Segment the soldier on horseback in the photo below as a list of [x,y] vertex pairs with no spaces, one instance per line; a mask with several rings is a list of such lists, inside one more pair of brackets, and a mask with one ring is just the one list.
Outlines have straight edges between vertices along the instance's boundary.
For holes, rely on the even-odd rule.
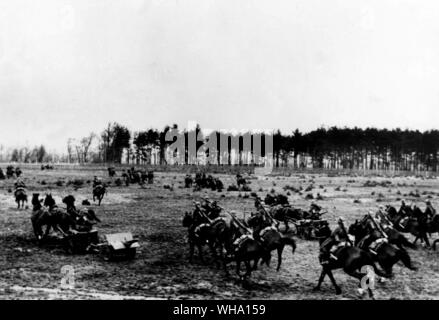
[[216,201],[213,201],[210,207],[210,212],[208,213],[208,217],[211,219],[215,219],[219,217],[220,215],[221,209],[218,205]]
[[436,213],[436,211],[433,207],[430,200],[427,200],[426,203],[427,206],[425,211],[423,212],[419,209],[414,211],[416,214],[415,218],[416,218],[418,222],[422,229],[426,230],[428,226],[428,224]]
[[17,194],[17,192],[21,191],[25,192],[26,190],[26,186],[23,180],[19,178],[18,178],[14,184],[15,186],[15,197]]
[[427,207],[425,213],[425,214],[429,219],[434,218],[432,217],[436,215],[436,211],[432,205],[431,201],[429,200],[427,200],[426,203]]
[[412,208],[408,205],[406,205],[406,201],[403,199],[401,202],[401,206],[399,212],[399,214],[401,217],[399,221],[399,226],[404,229],[405,228],[407,223],[410,218],[411,212],[412,212]]
[[401,202],[401,206],[399,211],[402,215],[406,216],[408,215],[410,210],[410,206],[406,204],[406,202],[404,198]]
[[340,217],[337,222],[338,226],[325,241],[323,241],[320,247],[320,251],[319,260],[322,265],[329,263],[331,257],[335,259],[335,256],[331,254],[332,248],[337,248],[342,245],[344,246],[346,243],[350,241],[348,234],[344,225],[344,220]]
[[102,183],[101,179],[96,176],[94,176],[93,183],[93,188],[94,188],[99,185],[102,185]]
[[375,217],[384,230],[386,230],[390,228],[393,229],[393,224],[390,220],[387,214],[383,205],[380,205],[379,208],[380,209],[376,212]]
[[310,206],[310,208],[309,215],[310,219],[315,220],[319,220],[322,213],[321,214],[322,207],[318,205],[314,202],[312,202]]

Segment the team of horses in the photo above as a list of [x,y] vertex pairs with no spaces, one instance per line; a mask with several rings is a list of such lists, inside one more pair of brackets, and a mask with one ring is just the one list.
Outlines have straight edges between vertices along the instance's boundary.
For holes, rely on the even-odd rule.
[[[277,271],[281,269],[283,252],[286,246],[290,246],[294,255],[296,251],[296,234],[290,230],[289,223],[306,219],[318,220],[322,214],[319,210],[304,210],[290,206],[287,197],[281,194],[268,194],[264,200],[256,197],[255,202],[256,211],[247,218],[238,218],[234,212],[230,212],[205,198],[205,206],[196,203],[195,210],[185,213],[182,222],[183,226],[187,228],[189,244],[189,258],[192,262],[196,247],[200,261],[205,262],[203,250],[207,246],[216,265],[223,268],[225,275],[229,276],[228,266],[234,261],[237,275],[243,280],[247,280],[260,264],[270,267],[272,252],[277,254]],[[381,279],[390,279],[394,277],[393,268],[398,262],[411,271],[417,271],[407,249],[416,250],[419,239],[429,248],[431,235],[439,232],[439,215],[428,216],[417,206],[406,206],[404,210],[398,210],[388,204],[385,209],[389,224],[383,225],[369,213],[356,220],[346,228],[346,232],[350,237],[331,248],[330,260],[321,264],[321,272],[314,290],[320,290],[322,283],[327,276],[333,285],[337,295],[342,292],[333,275],[334,270],[341,269],[348,275],[358,280],[359,290],[363,291],[365,273],[371,271]],[[89,230],[100,221],[93,210],[87,207],[77,209],[74,196],[68,195],[61,200],[64,207],[58,206],[50,193],[45,195],[45,199],[40,199],[40,194],[33,192],[31,201],[32,207],[31,221],[35,237],[41,242],[48,238],[52,229],[64,235]],[[193,183],[197,186],[215,189],[219,187],[217,179],[210,175],[197,174],[194,179],[188,174],[185,178],[185,186],[191,187]],[[319,225],[314,232],[321,246],[333,233],[328,223]],[[100,204],[106,192],[105,184],[93,183],[93,200]],[[19,208],[23,208],[27,200],[26,189],[21,187],[16,189],[15,198]],[[127,177],[131,181],[142,181],[142,174],[134,170],[128,170]],[[367,286],[368,295],[373,298],[373,286]],[[153,179],[153,173],[150,172],[143,177],[148,181]],[[414,235],[415,241],[409,241],[406,234]],[[116,173],[109,169],[109,175],[113,177]],[[439,240],[435,240],[431,246],[435,247]],[[240,272],[243,263],[245,268],[244,273]]]
[[38,193],[33,193],[32,200],[32,211],[31,220],[34,233],[37,240],[41,242],[47,239],[51,230],[59,232],[64,236],[68,235],[75,232],[86,231],[90,231],[95,223],[101,222],[93,210],[89,208],[85,209],[77,209],[75,205],[75,198],[71,194],[63,198],[62,201],[66,206],[66,208],[59,207],[50,193],[46,195],[44,199],[40,199]]
[[[137,170],[133,167],[127,170],[122,170],[122,172],[121,177],[122,177],[124,181],[126,186],[129,186],[129,184],[137,184],[135,183],[142,185],[146,183],[146,182],[149,184],[153,184],[154,178],[154,172],[151,170],[146,171],[144,170]],[[114,177],[116,176],[116,172],[114,168],[110,167],[108,170],[109,177]]]
[[[210,218],[208,210],[206,213],[195,210],[192,212],[186,212],[183,218],[183,226],[187,228],[190,250],[189,258],[192,262],[195,247],[197,247],[200,260],[204,263],[203,248],[206,244],[210,249],[211,253],[218,266],[222,263],[226,275],[229,275],[227,268],[228,264],[233,261],[236,263],[236,272],[240,278],[245,279],[251,275],[252,271],[256,271],[259,261],[270,266],[271,254],[272,251],[276,251],[278,255],[278,261],[277,270],[281,268],[282,253],[286,245],[291,246],[293,254],[296,249],[296,244],[294,239],[290,235],[281,233],[278,229],[273,227],[262,219],[256,216],[252,216],[246,221],[238,219],[231,212],[232,220],[227,220],[222,217]],[[241,264],[244,263],[246,270],[242,276],[241,272]]]
[[186,188],[190,188],[194,187],[195,192],[196,191],[200,191],[202,189],[211,189],[212,191],[216,191],[220,192],[224,189],[224,185],[222,181],[218,178],[211,175],[207,175],[204,173],[196,172],[194,179],[191,174],[186,174],[185,178],[184,179],[184,187]]
[[[292,208],[285,203],[283,197],[268,195],[264,204],[259,200],[259,211],[246,219],[237,218],[235,214],[229,213],[231,220],[224,217],[209,217],[209,208],[203,209],[198,205],[194,211],[185,213],[183,219],[183,226],[187,228],[189,243],[189,258],[192,262],[195,247],[197,247],[200,260],[204,263],[203,250],[204,245],[208,247],[215,262],[218,266],[222,263],[226,275],[228,275],[227,266],[233,260],[236,264],[236,272],[239,277],[244,280],[251,276],[252,272],[257,269],[259,261],[263,264],[270,265],[271,251],[278,251],[278,264],[276,270],[279,271],[282,261],[282,253],[285,246],[290,245],[294,254],[296,246],[293,234],[287,227],[280,229],[278,222],[303,218],[305,214],[308,218],[313,214],[307,211]],[[404,229],[397,225],[401,217],[393,207],[387,205],[387,212],[395,227],[383,226],[369,213],[358,219],[346,228],[346,232],[349,236],[348,240],[337,244],[331,250],[331,257],[328,262],[321,264],[322,269],[314,290],[320,290],[323,281],[327,275],[335,289],[335,294],[341,294],[342,290],[333,276],[333,270],[340,269],[350,276],[358,280],[358,289],[362,294],[368,292],[369,296],[373,298],[374,285],[369,285],[364,288],[364,279],[371,271],[378,280],[394,278],[393,267],[398,263],[413,271],[417,270],[409,254],[408,249],[417,250],[416,240],[421,239],[429,246],[427,234],[439,233],[439,218],[437,214],[425,224],[419,224],[411,218]],[[329,224],[322,224],[315,232],[321,246],[333,234]],[[416,239],[411,243],[404,233],[411,233]],[[243,276],[240,272],[242,262],[247,269]],[[267,202],[272,205],[266,209]]]

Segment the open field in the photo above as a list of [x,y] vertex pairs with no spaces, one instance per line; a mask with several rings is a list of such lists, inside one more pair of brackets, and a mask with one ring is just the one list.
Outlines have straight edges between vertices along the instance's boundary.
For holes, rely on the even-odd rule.
[[[203,265],[195,259],[193,264],[188,263],[188,247],[186,239],[186,231],[181,224],[183,213],[193,209],[193,201],[207,195],[225,208],[249,214],[254,208],[253,199],[240,192],[215,192],[205,190],[198,192],[183,188],[184,172],[177,172],[156,172],[154,184],[142,188],[138,185],[116,187],[112,183],[100,207],[93,207],[102,221],[98,226],[100,234],[129,231],[140,238],[141,246],[137,258],[130,262],[107,262],[97,255],[68,255],[59,247],[38,247],[33,235],[30,220],[31,209],[17,210],[12,193],[7,190],[13,188],[13,179],[0,181],[0,299],[49,299],[53,298],[100,299],[170,298],[183,299],[359,299],[356,289],[358,283],[338,270],[334,274],[343,291],[342,295],[336,296],[328,279],[324,282],[321,292],[312,292],[320,272],[318,260],[318,242],[297,240],[298,249],[294,255],[286,248],[281,272],[275,272],[276,257],[274,255],[271,268],[262,267],[252,275],[251,283],[245,287],[239,284],[232,271],[232,278],[225,278],[222,270],[218,270],[213,264]],[[430,197],[435,207],[439,206],[439,180],[403,176],[391,178],[375,177],[330,176],[323,174],[293,174],[289,176],[254,177],[251,182],[252,191],[263,197],[273,189],[284,194],[283,186],[306,187],[314,184],[314,189],[301,195],[292,192],[289,197],[290,203],[297,207],[308,208],[310,203],[304,196],[319,193],[324,199],[317,202],[329,212],[324,216],[333,227],[337,217],[343,216],[348,225],[379,205],[378,199],[384,204],[389,203],[399,207],[399,199],[404,198],[418,203],[424,209],[422,201]],[[394,269],[395,278],[377,286],[376,299],[439,299],[439,251],[434,252],[420,246],[418,250],[408,250],[419,271],[413,272],[397,264]],[[23,167],[23,177],[28,189],[29,202],[33,192],[52,192],[57,203],[61,204],[61,197],[72,194],[76,197],[78,207],[84,199],[91,200],[91,181],[96,174],[108,182],[107,172],[96,168],[56,169],[52,171],[42,171],[38,168]],[[65,265],[73,266],[75,271],[75,290],[60,290],[61,268]],[[226,187],[235,182],[234,175],[217,174]],[[83,179],[84,185],[76,190],[64,182],[75,179]],[[172,191],[164,188],[164,184],[175,185]]]

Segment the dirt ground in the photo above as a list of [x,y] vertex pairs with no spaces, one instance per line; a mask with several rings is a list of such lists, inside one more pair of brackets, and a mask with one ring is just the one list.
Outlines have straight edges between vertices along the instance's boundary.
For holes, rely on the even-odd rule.
[[[321,270],[318,261],[318,242],[297,239],[297,250],[294,256],[288,247],[284,252],[284,259],[281,271],[275,272],[276,258],[274,254],[271,268],[264,266],[253,274],[250,283],[244,286],[235,278],[233,265],[229,266],[232,277],[228,278],[212,264],[203,265],[197,258],[192,264],[188,264],[188,247],[185,230],[181,222],[184,212],[193,209],[193,202],[206,196],[228,209],[248,214],[254,209],[253,199],[243,192],[194,191],[183,188],[184,173],[155,173],[155,183],[142,188],[138,185],[116,187],[112,182],[101,206],[91,205],[103,222],[98,225],[99,235],[128,231],[139,237],[141,246],[136,259],[130,262],[107,262],[97,254],[79,255],[67,255],[60,246],[39,247],[34,238],[30,222],[30,199],[33,192],[52,193],[60,206],[62,197],[72,193],[76,198],[78,207],[84,199],[91,200],[91,181],[94,174],[103,177],[104,181],[109,181],[106,171],[78,170],[56,169],[52,171],[42,171],[38,169],[24,169],[23,177],[28,187],[29,208],[17,210],[13,195],[8,189],[13,189],[13,179],[0,181],[0,299],[367,299],[357,294],[357,281],[337,270],[334,274],[344,293],[336,296],[328,279],[324,282],[321,292],[312,292]],[[304,209],[309,207],[310,201],[305,199],[306,194],[320,195],[324,198],[317,203],[329,212],[324,216],[333,227],[338,216],[343,216],[348,224],[361,217],[370,210],[376,210],[380,201],[398,206],[401,198],[418,203],[424,209],[424,201],[428,196],[439,209],[439,180],[410,177],[393,177],[390,184],[383,183],[389,178],[316,175],[294,175],[290,176],[253,177],[251,184],[252,191],[263,197],[273,189],[277,192],[287,193],[282,188],[287,185],[306,188],[313,184],[314,189],[301,195],[291,192],[290,203]],[[376,291],[376,299],[439,299],[439,253],[420,246],[417,250],[408,251],[419,271],[411,271],[398,264],[394,267],[395,278],[378,285]],[[74,267],[75,289],[61,289],[62,274],[61,270],[65,265]],[[67,181],[81,178],[85,184],[76,190],[71,186],[58,186],[57,181]],[[216,175],[223,181],[226,187],[235,182],[233,175]],[[376,186],[364,186],[368,180],[379,184]],[[166,184],[173,185],[173,190],[165,189]]]

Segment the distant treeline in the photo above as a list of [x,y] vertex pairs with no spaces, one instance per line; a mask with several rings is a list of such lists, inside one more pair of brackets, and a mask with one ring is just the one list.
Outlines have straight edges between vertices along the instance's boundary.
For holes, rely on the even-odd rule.
[[[316,130],[305,133],[296,130],[289,134],[284,134],[279,131],[272,133],[273,141],[273,162],[276,167],[327,169],[374,170],[434,171],[438,171],[439,130],[421,132],[416,130],[361,128],[322,127]],[[1,161],[34,162],[42,162],[55,161],[71,163],[114,163],[175,165],[169,162],[169,147],[173,142],[165,139],[167,133],[171,130],[179,131],[186,139],[184,146],[184,156],[178,164],[188,164],[188,136],[192,133],[202,138],[196,144],[197,150],[205,141],[199,124],[192,130],[179,130],[177,125],[167,126],[161,130],[152,128],[146,130],[133,132],[123,125],[111,122],[99,135],[92,133],[79,140],[69,139],[67,146],[67,155],[48,155],[44,146],[36,147],[32,149],[15,149],[6,157],[2,155]],[[227,150],[235,155],[234,159],[228,156],[228,164],[243,164],[244,153],[243,134],[237,135],[229,134]],[[205,159],[200,159],[200,164],[207,164]],[[235,139],[240,143],[234,144],[230,142]],[[218,134],[218,148],[221,142]],[[217,164],[218,160],[208,163]]]
[[294,166],[303,166],[308,164],[295,161],[299,158],[308,159],[312,168],[381,170],[438,171],[439,131],[435,130],[423,132],[417,131],[396,129],[392,130],[371,128],[364,129],[358,128],[344,128],[332,127],[328,129],[320,128],[305,134],[297,130],[290,135],[283,135],[279,132],[275,133],[274,139],[276,166],[287,165],[292,156]]

